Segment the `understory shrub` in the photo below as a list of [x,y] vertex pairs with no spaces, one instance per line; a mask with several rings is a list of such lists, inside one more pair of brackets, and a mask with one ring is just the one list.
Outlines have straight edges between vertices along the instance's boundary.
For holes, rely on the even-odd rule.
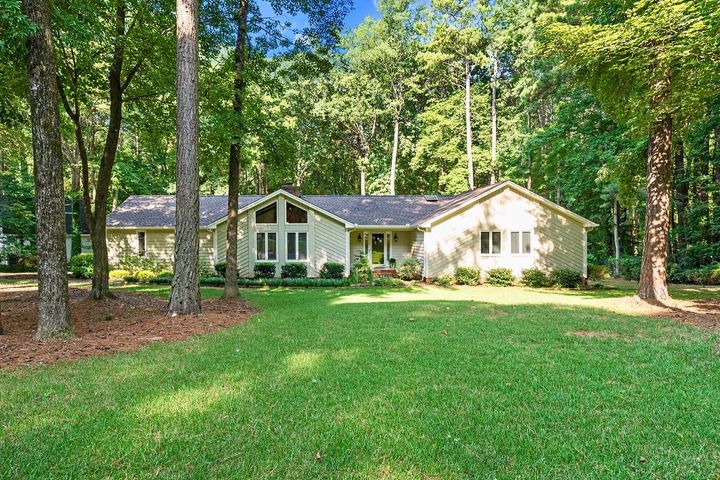
[[563,268],[559,268],[552,270],[549,276],[550,285],[566,288],[578,288],[582,283],[582,276],[581,272],[575,270]]
[[148,281],[156,277],[156,276],[155,272],[148,270],[142,270],[135,272],[134,277],[136,277],[138,282],[143,283],[148,283]]
[[214,268],[217,275],[223,277],[225,276],[226,268],[226,262],[219,262],[214,265]]
[[168,270],[163,270],[159,272],[158,272],[156,276],[157,277],[168,278],[172,278],[174,274],[173,273],[172,271]]
[[403,261],[397,271],[399,278],[407,281],[414,280],[418,280],[422,278],[422,266],[419,260],[415,258],[411,258]]
[[593,280],[604,280],[609,278],[609,272],[608,267],[604,265],[587,264],[588,279]]
[[368,259],[364,255],[357,258],[354,263],[352,271],[352,275],[353,283],[372,283],[372,268]]
[[124,270],[134,273],[143,270],[147,270],[155,272],[159,271],[161,267],[148,257],[136,255],[126,255],[120,258],[116,266],[117,269]]
[[521,275],[520,283],[526,286],[533,288],[540,288],[545,287],[549,285],[549,281],[548,276],[544,271],[538,268],[531,268],[522,270]]
[[449,287],[453,285],[455,279],[450,275],[439,275],[441,276],[434,277],[432,281],[433,284],[438,286],[445,287]]
[[93,255],[89,253],[82,253],[71,257],[69,264],[69,269],[73,276],[77,278],[91,278],[93,274]]
[[386,277],[374,277],[372,284],[373,286],[382,287],[391,287],[404,286],[404,282],[398,278]]
[[685,283],[701,285],[720,285],[720,264],[717,263],[691,269],[681,269],[676,265],[668,265],[668,280],[672,283]]
[[125,278],[126,277],[131,275],[131,272],[130,272],[126,270],[111,270],[109,273],[109,278],[112,280],[121,280]]
[[624,256],[620,258],[620,275],[624,278],[628,280],[632,280],[636,281],[640,279],[641,257],[631,256]]
[[276,267],[275,263],[262,262],[260,263],[256,263],[253,270],[255,278],[271,278],[275,277]]
[[462,285],[479,285],[481,278],[481,268],[465,267],[458,267],[455,271],[455,277],[457,284]]
[[507,268],[493,268],[488,270],[485,281],[490,285],[497,286],[511,286],[514,281],[514,276],[511,269]]
[[341,263],[335,262],[327,262],[323,264],[319,273],[320,278],[331,279],[339,279],[344,277],[345,270],[345,266]]
[[307,264],[298,262],[282,264],[281,271],[281,278],[307,278]]

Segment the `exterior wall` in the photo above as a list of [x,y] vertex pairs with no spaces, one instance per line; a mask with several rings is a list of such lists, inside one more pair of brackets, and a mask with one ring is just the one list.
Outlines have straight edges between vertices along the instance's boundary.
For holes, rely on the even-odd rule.
[[[513,190],[506,188],[491,197],[471,205],[456,213],[433,224],[429,233],[425,235],[427,258],[427,276],[432,277],[444,274],[452,274],[458,266],[480,267],[485,271],[490,268],[501,267],[511,268],[515,275],[519,275],[522,269],[535,267],[547,270],[560,267],[573,269],[581,272],[585,272],[585,229],[581,224]],[[480,254],[480,231],[500,231],[502,236],[501,253],[496,255]],[[510,231],[531,231],[531,254],[510,254]]]
[[[107,229],[108,256],[111,265],[116,265],[123,256],[130,255],[138,255],[138,246],[137,233],[145,231],[146,237],[146,257],[158,264],[168,268],[172,267],[174,255],[174,231],[169,229]],[[200,251],[200,262],[201,268],[213,268],[214,262],[214,254],[213,233],[209,230],[203,229],[199,231]]]
[[[92,253],[93,251],[91,239],[89,234],[81,234],[81,253]],[[66,234],[66,254],[69,261],[72,255],[72,239],[73,235],[69,234]],[[0,250],[2,249],[2,245],[0,242]]]
[[[395,258],[398,265],[404,260],[415,257],[417,259],[422,249],[422,233],[414,230],[391,230],[373,229],[371,230],[354,230],[350,232],[350,258],[352,263],[358,257],[365,254],[364,242],[368,242],[368,253],[369,251],[369,244],[372,233],[382,233],[386,235],[390,234],[390,241],[387,249],[388,253],[387,258]],[[418,246],[418,233],[421,234]],[[397,241],[393,238],[397,235]],[[358,235],[360,235],[360,239],[358,241]],[[364,241],[363,237],[367,238]]]

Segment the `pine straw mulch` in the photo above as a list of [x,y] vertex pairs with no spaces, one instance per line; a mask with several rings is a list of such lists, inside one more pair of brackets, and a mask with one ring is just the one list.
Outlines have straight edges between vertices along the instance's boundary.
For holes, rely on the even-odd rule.
[[167,300],[152,295],[132,292],[115,292],[116,299],[97,301],[88,298],[88,290],[70,288],[71,322],[75,337],[65,341],[34,342],[33,338],[37,325],[36,305],[37,299],[37,287],[16,285],[0,287],[0,320],[4,333],[0,338],[0,368],[13,368],[50,363],[59,360],[72,360],[92,356],[133,351],[152,343],[176,341],[218,330],[242,323],[259,310],[242,299],[230,301],[215,299],[203,299],[203,313],[197,316],[172,317],[167,315]]

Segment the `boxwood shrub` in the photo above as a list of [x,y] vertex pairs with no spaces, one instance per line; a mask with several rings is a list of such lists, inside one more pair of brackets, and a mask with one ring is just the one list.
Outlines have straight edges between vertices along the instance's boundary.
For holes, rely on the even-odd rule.
[[307,264],[298,262],[282,264],[281,271],[281,278],[307,278]]
[[455,271],[455,277],[457,284],[462,285],[479,285],[481,278],[481,268],[465,267],[458,267]]
[[511,286],[514,281],[514,276],[511,269],[507,268],[492,268],[487,271],[487,275],[485,280],[489,285],[498,286]]
[[558,268],[551,271],[549,278],[550,284],[554,286],[559,286],[565,288],[578,288],[582,283],[582,276],[581,272],[575,270],[563,268]]
[[69,269],[73,276],[77,278],[91,278],[93,274],[93,255],[89,253],[81,253],[71,257],[69,264]]
[[433,284],[438,286],[445,287],[449,287],[453,285],[455,280],[451,275],[439,275],[441,276],[434,277],[432,281]]
[[341,263],[335,262],[327,262],[323,264],[319,273],[320,278],[329,279],[339,279],[344,277],[345,269],[345,265]]
[[422,273],[422,266],[419,260],[415,258],[411,258],[403,261],[397,271],[399,278],[406,281],[415,280],[420,280]]
[[264,262],[256,263],[254,267],[254,278],[275,278],[276,266],[274,263]]
[[547,274],[543,270],[536,268],[522,269],[520,282],[524,285],[533,288],[540,288],[549,286],[549,279]]

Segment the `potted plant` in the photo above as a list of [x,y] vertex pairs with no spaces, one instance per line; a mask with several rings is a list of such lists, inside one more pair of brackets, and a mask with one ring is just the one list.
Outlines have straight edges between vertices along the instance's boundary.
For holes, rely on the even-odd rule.
[[390,258],[389,260],[389,264],[390,268],[396,268],[396,263],[397,263],[395,258]]

